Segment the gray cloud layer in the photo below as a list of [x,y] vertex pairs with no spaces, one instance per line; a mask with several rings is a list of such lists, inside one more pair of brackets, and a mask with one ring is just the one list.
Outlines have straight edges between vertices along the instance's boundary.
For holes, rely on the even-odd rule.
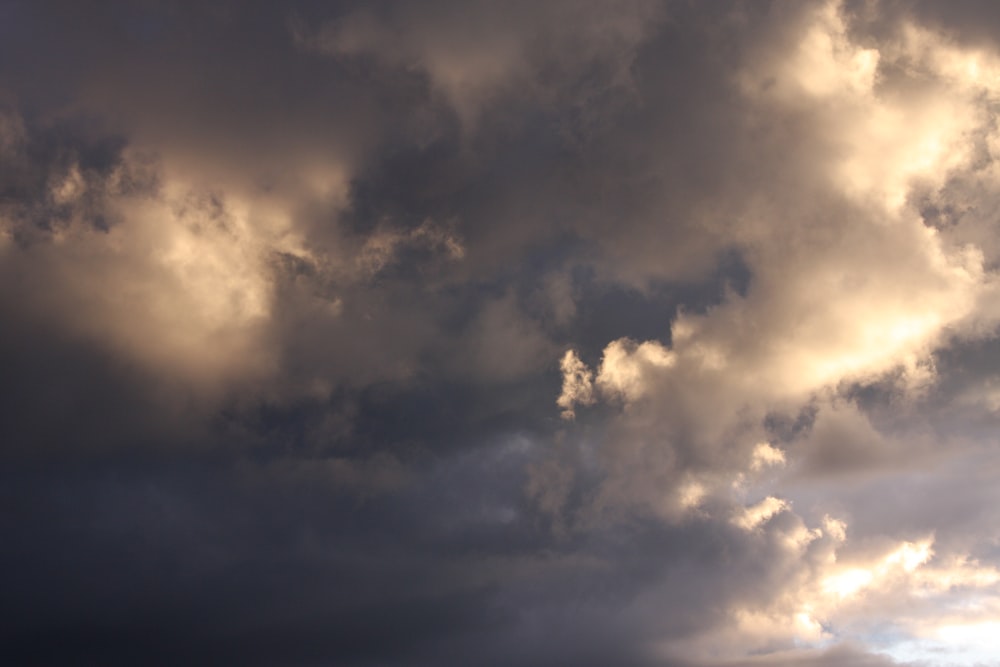
[[1000,17],[992,5],[882,2],[726,3],[646,2],[36,3],[0,0],[0,475],[4,586],[0,651],[8,664],[511,665],[713,666],[991,664],[1000,617],[1000,540],[997,495],[997,232],[1000,54],[991,36]]

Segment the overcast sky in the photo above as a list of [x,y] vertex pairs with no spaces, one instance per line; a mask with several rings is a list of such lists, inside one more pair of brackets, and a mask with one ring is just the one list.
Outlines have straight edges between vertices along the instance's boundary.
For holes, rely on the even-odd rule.
[[860,667],[997,665],[1000,658],[1000,5],[992,2],[550,0],[366,2],[0,0],[0,662],[13,665],[209,665],[391,667]]

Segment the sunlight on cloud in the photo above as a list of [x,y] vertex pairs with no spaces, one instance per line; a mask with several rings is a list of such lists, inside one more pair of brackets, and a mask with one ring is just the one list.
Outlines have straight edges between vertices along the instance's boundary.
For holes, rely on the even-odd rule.
[[655,378],[658,370],[670,368],[676,363],[673,353],[655,341],[649,341],[637,344],[627,339],[611,342],[606,348],[596,379],[596,384],[605,394],[620,396],[626,400],[636,400],[647,392],[649,382]]
[[[631,403],[650,397],[663,404],[677,399],[697,405],[694,393],[716,402],[716,415],[703,417],[705,426],[730,418],[722,407],[730,400],[732,409],[762,411],[776,402],[803,401],[842,382],[867,381],[900,369],[900,385],[914,392],[934,379],[929,354],[948,337],[968,331],[973,337],[996,323],[997,316],[979,306],[992,294],[993,276],[985,271],[983,253],[973,245],[953,246],[904,204],[912,182],[942,184],[953,169],[968,162],[986,115],[979,99],[963,84],[935,71],[941,94],[930,101],[882,94],[876,86],[875,65],[886,58],[851,43],[836,2],[815,11],[797,55],[786,61],[775,55],[776,71],[765,58],[758,78],[777,80],[777,94],[768,87],[748,89],[747,95],[766,107],[781,110],[811,100],[810,111],[841,147],[828,156],[832,171],[819,170],[824,186],[842,207],[832,212],[799,208],[799,218],[790,220],[780,206],[748,201],[745,215],[756,223],[746,226],[747,257],[753,278],[746,296],[731,294],[719,305],[699,315],[680,311],[672,323],[669,347],[656,341],[636,342],[623,339],[608,343],[593,386],[598,395]],[[574,399],[565,393],[559,406],[569,410]],[[831,113],[828,106],[847,105]],[[892,58],[914,56],[907,51]]]
[[823,578],[821,585],[823,593],[835,595],[841,599],[850,597],[882,581],[895,570],[911,573],[930,559],[932,555],[931,545],[933,540],[928,539],[916,543],[904,542],[897,548],[876,561],[865,566],[849,566]]
[[901,100],[898,106],[873,100],[871,107],[859,111],[862,116],[852,134],[845,138],[850,146],[850,153],[837,168],[838,176],[845,191],[856,198],[873,196],[890,211],[898,211],[905,205],[910,185],[915,180],[930,181],[940,188],[950,171],[967,164],[972,157],[966,133],[978,125],[972,104],[956,102],[947,90],[944,98],[934,95],[925,100]]
[[[194,386],[210,390],[238,377],[247,378],[272,371],[276,360],[265,338],[274,300],[271,259],[275,252],[308,259],[302,236],[294,230],[287,203],[272,197],[250,197],[236,187],[211,192],[165,168],[155,192],[132,192],[130,169],[135,156],[126,152],[123,163],[99,186],[84,181],[79,164],[73,163],[49,184],[49,198],[70,215],[46,234],[22,225],[36,240],[22,246],[6,245],[4,261],[41,276],[32,287],[41,317],[59,319],[58,326],[118,350],[165,377],[194,382]],[[96,186],[104,197],[102,215],[114,221],[105,229],[95,228],[85,217]]]
[[850,568],[838,574],[827,577],[823,583],[823,592],[835,594],[841,598],[849,597],[868,586],[872,583],[874,575],[870,570],[861,568]]
[[812,16],[812,24],[804,30],[804,36],[790,55],[786,55],[778,66],[778,86],[788,86],[780,92],[792,96],[798,89],[814,97],[837,96],[868,93],[874,84],[880,55],[877,50],[861,48],[850,42],[840,12],[840,2],[830,1],[822,5]]
[[681,508],[686,510],[699,507],[707,495],[708,491],[703,483],[696,480],[690,480],[678,487],[678,498]]
[[752,453],[751,466],[751,470],[756,471],[766,468],[784,465],[786,461],[785,453],[767,442],[761,442],[755,446]]
[[733,522],[745,530],[753,530],[781,512],[790,509],[787,501],[775,497],[769,496],[757,504],[750,507],[744,508],[741,514],[734,518]]
[[[765,603],[735,604],[730,610],[732,623],[699,638],[664,643],[666,655],[736,657],[822,647],[834,641],[856,641],[872,647],[886,644],[872,629],[890,627],[905,642],[930,640],[952,647],[980,642],[994,630],[997,572],[958,552],[936,553],[934,536],[851,544],[844,521],[826,517],[820,527],[810,527],[792,509],[791,502],[768,490],[766,473],[808,462],[810,474],[832,473],[852,455],[869,465],[896,448],[858,408],[837,398],[844,383],[890,380],[905,401],[914,400],[936,379],[932,352],[955,338],[975,339],[998,324],[996,309],[982,307],[993,298],[996,281],[979,246],[958,242],[925,224],[913,200],[914,192],[939,192],[955,174],[967,172],[998,141],[991,104],[1000,89],[1000,61],[985,52],[965,50],[926,30],[906,29],[903,38],[872,48],[854,44],[837,1],[813,9],[790,53],[778,51],[751,61],[740,82],[745,95],[765,113],[809,116],[816,123],[829,151],[816,153],[817,189],[826,199],[814,208],[781,191],[746,204],[742,237],[752,278],[746,294],[727,293],[722,303],[697,314],[679,311],[671,326],[670,345],[621,339],[610,342],[594,372],[570,350],[558,407],[570,412],[599,400],[624,403],[612,452],[626,462],[612,467],[601,502],[643,503],[668,520],[705,511],[707,497],[727,499],[731,524],[782,553],[770,571],[784,582]],[[791,412],[808,404],[813,408],[811,451],[781,450],[766,441],[740,445],[773,408]],[[986,168],[977,174],[993,192],[1000,187],[996,172]],[[684,480],[699,479],[697,501],[686,497]],[[701,460],[714,467],[713,475],[697,474]],[[764,500],[745,505],[749,492]]]
[[72,251],[80,273],[77,296],[91,307],[78,313],[78,324],[98,336],[108,335],[142,359],[159,367],[209,377],[255,366],[263,360],[257,342],[259,327],[265,322],[271,307],[271,288],[267,273],[263,242],[248,225],[243,204],[230,198],[223,203],[192,197],[187,186],[173,183],[159,199],[121,202],[118,212],[124,221],[103,237],[90,232],[81,232]]
[[[770,497],[736,517],[733,522],[780,549],[771,567],[782,582],[763,603],[734,604],[728,612],[732,622],[718,627],[701,636],[661,643],[659,650],[663,655],[693,657],[711,655],[728,660],[747,655],[792,655],[838,641],[863,642],[891,654],[916,658],[926,656],[932,645],[938,654],[949,656],[976,649],[986,651],[995,630],[1000,594],[996,587],[1000,574],[993,567],[984,567],[964,555],[935,556],[932,538],[897,542],[876,550],[851,548],[844,522],[826,516],[821,527],[810,529],[795,516],[786,502]],[[787,512],[791,523],[767,522],[779,512]],[[888,626],[894,639],[887,645],[884,636]]]
[[575,351],[567,350],[561,360],[560,365],[563,376],[562,392],[557,401],[557,405],[563,409],[561,415],[563,419],[571,420],[575,418],[574,405],[589,405],[594,402],[593,389],[593,374],[579,358]]
[[926,664],[929,659],[935,660],[935,664],[942,664],[954,667],[980,667],[994,663],[996,659],[996,642],[1000,632],[1000,611],[994,606],[991,610],[972,615],[969,619],[951,618],[943,622],[935,621],[913,625],[909,637],[879,648],[879,651],[899,661],[912,661],[918,664]]
[[937,627],[933,633],[933,638],[947,645],[960,647],[964,650],[988,650],[995,646],[997,639],[1000,635],[1000,620],[990,620],[960,624],[947,624]]
[[[846,194],[863,201],[869,198],[882,204],[889,213],[899,213],[905,205],[911,184],[917,181],[943,185],[950,171],[968,164],[973,157],[969,133],[991,127],[988,115],[982,105],[984,95],[994,99],[1000,87],[998,60],[990,54],[959,49],[940,36],[911,25],[904,30],[904,38],[870,49],[851,42],[840,1],[832,0],[814,11],[801,39],[789,54],[776,53],[748,67],[742,78],[747,94],[795,109],[817,105],[812,112],[833,125],[834,148],[840,157],[833,162],[830,174],[835,184]],[[922,83],[897,90],[880,76],[880,68],[900,67]]]
[[103,653],[112,666],[167,647],[163,660],[200,650],[226,664],[419,664],[685,665],[689,667],[980,666],[998,662],[1000,621],[1000,173],[1000,12],[983,6],[871,0],[787,2],[624,0],[306,2],[117,3],[81,14],[72,1],[0,4],[0,52],[19,66],[0,75],[0,342],[2,478],[19,499],[0,560],[19,580],[1,604],[22,656],[54,665]]

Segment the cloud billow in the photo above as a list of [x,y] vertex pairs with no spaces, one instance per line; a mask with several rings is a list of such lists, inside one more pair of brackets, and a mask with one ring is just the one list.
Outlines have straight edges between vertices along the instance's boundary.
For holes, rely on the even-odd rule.
[[995,230],[1000,52],[984,34],[997,12],[984,3],[942,8],[923,3],[434,2],[424,3],[0,3],[0,63],[0,112],[0,438],[4,588],[0,655],[10,664],[77,664],[610,665],[663,666],[989,664],[1000,614],[995,477],[997,276],[1000,247]]

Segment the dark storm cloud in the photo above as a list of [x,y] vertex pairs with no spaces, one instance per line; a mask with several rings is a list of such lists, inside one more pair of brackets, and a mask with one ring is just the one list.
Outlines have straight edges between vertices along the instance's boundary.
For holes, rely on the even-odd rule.
[[[184,659],[200,665],[230,659],[251,664],[434,664],[474,661],[484,664],[537,664],[538,660],[582,664],[664,664],[641,646],[655,637],[690,634],[718,619],[719,608],[705,606],[705,598],[729,601],[767,596],[768,581],[753,577],[782,555],[780,541],[743,538],[738,531],[696,523],[672,528],[645,521],[598,536],[557,541],[529,522],[480,513],[491,508],[487,493],[514,497],[508,478],[515,466],[490,453],[484,462],[474,455],[428,472],[427,482],[398,496],[359,503],[344,498],[334,486],[216,466],[189,465],[52,467],[4,479],[12,500],[31,497],[31,506],[16,502],[17,516],[4,520],[5,533],[13,538],[6,562],[19,573],[4,601],[5,646],[18,665],[99,661],[121,665],[140,658],[160,665]],[[479,465],[502,479],[500,489],[474,490]],[[653,586],[670,592],[670,605],[635,601]],[[726,554],[745,554],[737,563]]]
[[[959,635],[973,648],[998,616],[992,447],[997,400],[992,371],[997,245],[993,225],[997,55],[984,37],[992,10],[967,3],[952,10],[921,3],[810,3],[554,2],[0,3],[0,410],[4,661],[21,664],[575,665],[891,665]],[[976,594],[985,612],[947,616]]]

